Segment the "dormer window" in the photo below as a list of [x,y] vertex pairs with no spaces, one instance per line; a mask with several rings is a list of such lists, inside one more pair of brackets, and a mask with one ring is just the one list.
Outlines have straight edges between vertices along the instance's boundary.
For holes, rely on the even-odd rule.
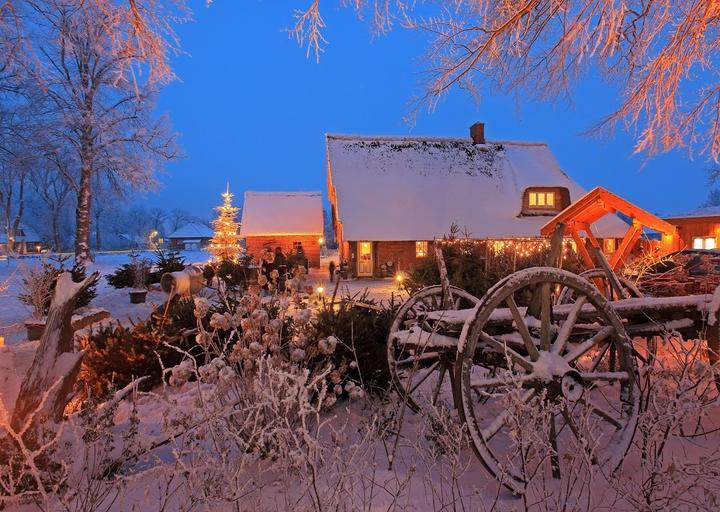
[[556,201],[555,200],[555,192],[551,191],[529,191],[529,205],[532,209],[534,207],[543,208],[555,208]]
[[554,215],[562,210],[570,204],[570,198],[568,189],[563,187],[532,187],[525,190],[523,196],[523,201],[521,215],[530,216],[535,216]]

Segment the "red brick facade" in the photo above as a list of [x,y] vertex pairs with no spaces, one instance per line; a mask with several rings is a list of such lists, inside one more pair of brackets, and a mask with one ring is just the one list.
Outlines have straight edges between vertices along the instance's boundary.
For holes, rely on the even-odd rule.
[[[372,242],[372,277],[383,277],[381,266],[390,262],[396,271],[407,271],[422,261],[425,257],[418,257],[416,253],[416,241],[376,241]],[[347,257],[351,273],[355,276],[359,276],[358,259],[358,242],[348,242],[343,251],[342,257]],[[432,250],[433,242],[428,240],[427,245],[428,254]]]
[[246,247],[247,253],[255,257],[261,254],[263,250],[267,248],[274,250],[277,246],[281,247],[284,254],[289,254],[294,251],[297,243],[301,243],[304,253],[308,260],[311,267],[320,267],[320,248],[319,239],[322,235],[318,234],[316,235],[304,235],[248,236],[246,239]]

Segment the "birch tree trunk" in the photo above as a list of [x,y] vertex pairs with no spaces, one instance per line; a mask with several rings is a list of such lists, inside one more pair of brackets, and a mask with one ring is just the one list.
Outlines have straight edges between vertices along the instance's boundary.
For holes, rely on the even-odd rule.
[[[91,163],[87,161],[83,161],[81,169],[80,185],[77,197],[76,216],[76,225],[75,258],[77,263],[84,265],[91,260],[90,253],[90,211],[92,199],[91,181],[92,175],[92,167]],[[88,147],[87,152],[91,151]]]
[[59,422],[62,418],[65,407],[70,400],[83,356],[83,352],[74,352],[74,337],[71,321],[78,295],[99,278],[99,274],[95,272],[79,283],[73,282],[71,273],[65,272],[59,275],[44,331],[35,354],[33,362],[22,383],[15,405],[11,420],[11,427],[17,432],[30,440],[34,439],[39,427],[50,422]]

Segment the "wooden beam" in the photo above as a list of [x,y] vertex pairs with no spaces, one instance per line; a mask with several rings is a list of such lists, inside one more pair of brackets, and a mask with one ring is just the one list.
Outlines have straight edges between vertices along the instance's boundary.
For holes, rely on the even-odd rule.
[[577,249],[585,263],[588,269],[595,268],[595,264],[591,256],[586,247],[584,239],[580,236],[575,225],[570,230],[572,237],[576,244]]
[[629,255],[636,242],[640,236],[642,231],[642,226],[633,222],[633,224],[626,233],[611,259],[610,265],[613,270],[616,270],[621,262]]

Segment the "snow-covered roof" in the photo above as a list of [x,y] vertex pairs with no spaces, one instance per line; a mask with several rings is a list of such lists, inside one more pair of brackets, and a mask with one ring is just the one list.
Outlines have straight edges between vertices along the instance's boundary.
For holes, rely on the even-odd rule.
[[190,239],[213,238],[213,230],[205,224],[199,223],[189,223],[177,229],[167,237],[171,239]]
[[[15,242],[41,242],[41,237],[34,230],[25,224],[20,224],[17,232],[15,238]],[[0,234],[0,243],[7,243],[7,236],[4,232]]]
[[720,206],[711,206],[707,207],[698,208],[694,210],[682,213],[670,215],[665,217],[667,219],[694,218],[692,217],[711,217],[720,216]]
[[[465,229],[475,238],[495,238],[538,237],[542,226],[548,221],[549,216],[522,216],[523,193],[529,187],[566,187],[573,202],[586,192],[562,170],[546,144],[537,142],[493,141],[476,145],[468,138],[351,136],[327,134],[327,146],[329,194],[337,209],[344,240],[428,240],[448,234],[452,222]],[[628,225],[614,215],[598,221],[595,227],[597,236],[623,236]]]
[[247,191],[244,196],[244,200],[240,233],[242,237],[268,235],[315,235],[322,236],[323,226],[322,196],[320,192],[257,192]]

